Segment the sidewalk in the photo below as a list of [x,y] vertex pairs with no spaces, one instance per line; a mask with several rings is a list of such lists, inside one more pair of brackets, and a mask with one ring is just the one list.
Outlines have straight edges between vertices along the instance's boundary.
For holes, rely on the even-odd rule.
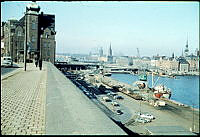
[[43,69],[41,72],[37,66],[37,69],[33,63],[27,63],[27,69],[28,70],[24,71],[23,64],[18,64],[23,66],[22,67],[1,77],[1,133],[3,135],[18,135],[45,134],[45,114],[46,92],[46,85],[47,73],[45,64],[43,65]]

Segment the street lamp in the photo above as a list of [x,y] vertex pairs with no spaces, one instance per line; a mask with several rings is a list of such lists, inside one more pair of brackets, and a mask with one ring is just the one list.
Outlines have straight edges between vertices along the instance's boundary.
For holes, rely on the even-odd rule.
[[41,15],[39,17],[39,22],[38,20],[39,28],[39,40],[38,38],[39,42],[39,69],[42,70],[42,35],[44,32],[43,23],[42,25],[43,21],[43,18],[42,20],[43,16],[43,12],[41,12]]
[[24,50],[24,71],[26,71],[26,65],[27,51],[27,10],[26,8],[25,17],[25,37]]
[[11,43],[12,47],[11,50],[12,48],[11,53],[12,61],[14,61],[14,40],[13,39],[14,33],[11,33]]

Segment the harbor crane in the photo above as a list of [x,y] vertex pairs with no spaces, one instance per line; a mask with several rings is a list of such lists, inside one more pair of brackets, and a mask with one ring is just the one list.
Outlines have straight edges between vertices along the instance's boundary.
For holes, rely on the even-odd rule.
[[137,48],[137,57],[140,58],[139,48]]

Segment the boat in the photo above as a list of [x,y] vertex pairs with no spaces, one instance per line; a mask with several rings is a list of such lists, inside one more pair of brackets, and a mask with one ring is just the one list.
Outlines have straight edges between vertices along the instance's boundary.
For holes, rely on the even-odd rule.
[[171,95],[171,90],[165,86],[163,85],[157,85],[159,86],[155,86],[153,89],[155,97],[159,98],[163,97],[169,99],[170,99]]
[[[163,85],[159,85],[154,87],[153,81],[152,83],[152,87],[150,88],[148,87],[147,74],[145,73],[140,73],[142,74],[138,75],[139,81],[134,82],[133,85],[135,87],[140,90],[143,89],[147,90],[150,89],[151,89],[151,90],[153,93],[155,98],[159,98],[163,97],[169,99],[170,99],[171,95],[171,90],[165,86]],[[153,80],[153,73],[152,75],[152,82]],[[157,80],[158,82],[158,79]]]
[[133,86],[138,88],[141,89],[147,89],[148,87],[147,77],[146,73],[142,73],[138,76],[139,80],[140,81],[135,81],[133,84]]
[[111,73],[105,73],[102,75],[107,76],[111,76],[113,74]]

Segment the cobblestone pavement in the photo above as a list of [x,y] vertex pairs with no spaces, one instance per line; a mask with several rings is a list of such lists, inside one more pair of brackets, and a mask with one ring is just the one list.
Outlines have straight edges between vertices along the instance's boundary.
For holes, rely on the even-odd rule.
[[38,67],[37,69],[31,62],[31,64],[27,64],[27,69],[26,73],[21,67],[22,70],[14,75],[5,79],[1,80],[1,134],[4,135],[38,135],[45,134],[45,114],[46,92],[46,86],[47,72],[45,66],[46,65],[43,65],[43,69],[41,72]]

